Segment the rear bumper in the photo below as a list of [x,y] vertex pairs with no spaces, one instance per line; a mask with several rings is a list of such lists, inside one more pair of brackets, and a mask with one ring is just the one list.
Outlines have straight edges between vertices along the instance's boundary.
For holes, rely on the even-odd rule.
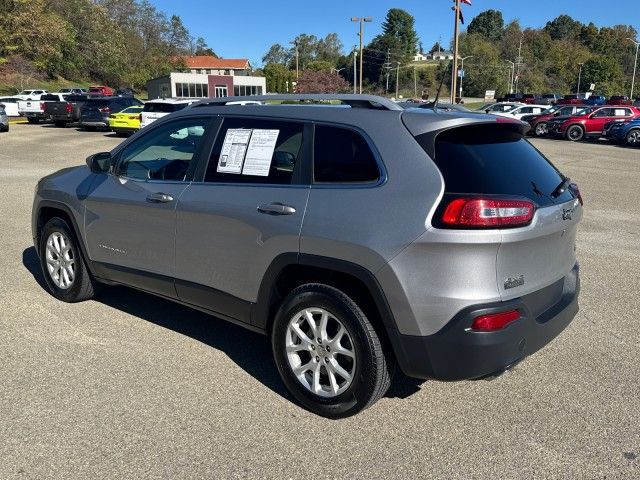
[[104,121],[99,120],[95,120],[91,119],[93,120],[81,120],[79,124],[84,127],[99,127],[108,128],[108,123],[105,119]]
[[[502,371],[545,346],[566,328],[578,312],[579,271],[577,263],[572,271],[562,279],[539,291],[513,300],[469,307],[460,312],[438,333],[428,336],[405,336],[395,331],[388,331],[400,367],[406,375],[418,378],[433,378],[441,380],[461,380],[485,377]],[[522,317],[501,330],[493,332],[470,331],[470,326],[478,315],[517,309]]]

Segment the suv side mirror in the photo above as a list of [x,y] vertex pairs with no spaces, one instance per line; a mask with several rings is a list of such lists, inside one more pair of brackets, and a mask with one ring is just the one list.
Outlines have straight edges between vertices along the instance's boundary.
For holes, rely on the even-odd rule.
[[112,163],[112,158],[110,152],[102,152],[91,155],[87,157],[86,162],[91,172],[96,173],[106,173],[110,170]]

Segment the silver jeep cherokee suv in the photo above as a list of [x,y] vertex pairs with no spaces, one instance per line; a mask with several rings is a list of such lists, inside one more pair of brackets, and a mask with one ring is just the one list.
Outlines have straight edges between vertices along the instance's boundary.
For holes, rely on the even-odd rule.
[[[576,315],[579,283],[575,251],[576,228],[582,216],[582,199],[577,188],[524,138],[525,125],[518,121],[479,114],[403,109],[380,97],[357,95],[240,97],[244,100],[278,100],[307,101],[299,105],[224,105],[229,99],[207,99],[155,122],[109,152],[89,156],[86,167],[67,168],[42,179],[36,188],[32,221],[33,237],[49,289],[58,299],[69,302],[91,299],[100,283],[128,285],[194,307],[269,336],[277,368],[290,392],[307,409],[330,418],[347,417],[369,406],[386,393],[396,364],[407,376],[450,380],[471,379],[497,374],[543,347],[564,329]],[[343,107],[308,104],[308,100],[341,102]]]

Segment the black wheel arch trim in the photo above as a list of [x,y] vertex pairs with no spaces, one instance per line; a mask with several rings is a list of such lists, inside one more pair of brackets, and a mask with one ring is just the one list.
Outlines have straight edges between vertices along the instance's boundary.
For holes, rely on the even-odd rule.
[[260,286],[256,303],[252,308],[251,317],[251,324],[267,332],[271,321],[271,309],[275,292],[275,286],[281,274],[286,267],[293,265],[315,267],[350,275],[358,279],[365,285],[374,301],[381,319],[386,329],[396,329],[392,312],[382,288],[373,273],[360,265],[344,260],[310,254],[292,253],[279,254],[272,262],[267,269]]
[[45,225],[40,225],[40,219],[43,208],[50,208],[60,210],[64,212],[68,218],[71,224],[70,226],[72,229],[77,241],[78,247],[80,250],[88,270],[93,277],[97,276],[94,266],[89,257],[84,243],[84,239],[78,226],[74,215],[70,207],[64,203],[52,200],[41,200],[37,207],[37,225],[37,236],[34,240],[34,244],[38,256],[40,256],[39,248],[40,238],[39,240],[40,227]]

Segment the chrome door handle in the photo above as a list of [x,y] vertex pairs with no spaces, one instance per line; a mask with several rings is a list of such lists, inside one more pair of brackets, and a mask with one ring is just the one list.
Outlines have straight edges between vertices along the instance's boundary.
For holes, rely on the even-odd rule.
[[261,205],[257,207],[258,212],[271,215],[289,215],[293,214],[297,211],[294,207],[277,202],[273,202],[275,203],[270,203]]
[[147,196],[147,201],[154,203],[167,203],[173,201],[174,199],[172,196],[164,193],[158,192],[160,193],[154,193]]

